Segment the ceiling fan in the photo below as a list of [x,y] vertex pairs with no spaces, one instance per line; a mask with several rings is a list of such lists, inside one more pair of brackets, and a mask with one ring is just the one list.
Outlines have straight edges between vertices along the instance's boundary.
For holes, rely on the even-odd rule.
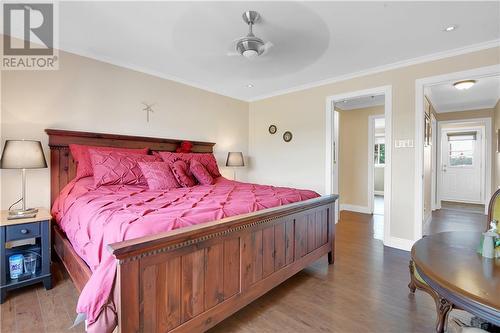
[[233,47],[234,51],[229,52],[227,56],[243,56],[248,59],[251,59],[262,55],[268,52],[268,50],[274,45],[270,42],[263,43],[265,42],[260,38],[256,37],[253,33],[253,25],[260,20],[260,14],[255,11],[247,11],[243,13],[242,17],[245,23],[247,23],[249,27],[249,31],[247,36],[237,39],[233,43]]

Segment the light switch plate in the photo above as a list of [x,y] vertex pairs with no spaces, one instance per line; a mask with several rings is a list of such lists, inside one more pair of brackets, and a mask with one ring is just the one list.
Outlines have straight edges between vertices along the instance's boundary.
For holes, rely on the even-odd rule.
[[412,139],[401,139],[399,140],[395,140],[395,148],[410,148],[414,147],[414,140]]

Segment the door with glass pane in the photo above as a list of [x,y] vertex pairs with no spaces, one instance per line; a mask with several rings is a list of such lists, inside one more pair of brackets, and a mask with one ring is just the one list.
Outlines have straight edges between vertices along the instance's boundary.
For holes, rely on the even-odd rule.
[[441,141],[442,146],[441,167],[441,200],[448,201],[479,203],[483,203],[482,192],[482,171],[483,167],[482,154],[482,134],[480,130],[473,130],[461,131],[453,130],[443,131]]

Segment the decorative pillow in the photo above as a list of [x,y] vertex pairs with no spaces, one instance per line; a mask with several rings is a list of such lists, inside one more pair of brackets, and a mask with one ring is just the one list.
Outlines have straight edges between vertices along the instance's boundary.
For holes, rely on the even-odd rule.
[[142,185],[147,186],[147,182],[138,164],[140,162],[151,162],[158,161],[157,157],[150,155],[136,154],[119,152],[101,151],[99,150],[89,149],[89,153],[92,165],[94,177],[94,183],[96,187],[103,185]]
[[179,184],[183,187],[191,187],[197,184],[193,176],[190,172],[188,166],[186,162],[180,159],[171,164],[171,169],[175,177]]
[[134,149],[130,148],[101,147],[97,146],[91,146],[75,144],[70,144],[69,147],[74,160],[77,164],[77,168],[76,177],[77,180],[81,178],[91,176],[93,175],[93,171],[89,153],[89,149],[93,149],[98,151],[117,152],[128,152],[136,154],[148,155],[149,148]]
[[215,157],[212,153],[183,153],[163,152],[159,152],[159,154],[164,161],[171,164],[177,160],[180,159],[184,160],[188,165],[191,160],[196,160],[200,162],[207,170],[211,175],[212,177],[216,178],[221,176]]
[[138,162],[140,168],[146,180],[148,185],[151,190],[166,190],[180,187],[180,185],[177,181],[168,163],[166,162]]
[[206,169],[199,161],[195,160],[191,160],[190,166],[190,170],[191,172],[201,185],[209,185],[213,184],[214,180],[214,179],[211,175]]

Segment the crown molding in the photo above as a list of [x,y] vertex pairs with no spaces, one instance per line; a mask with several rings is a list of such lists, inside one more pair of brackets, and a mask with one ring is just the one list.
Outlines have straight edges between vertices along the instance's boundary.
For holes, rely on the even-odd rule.
[[187,80],[174,76],[148,69],[142,66],[121,61],[117,61],[105,56],[98,55],[88,52],[77,51],[71,48],[66,48],[59,50],[61,51],[85,57],[113,65],[133,70],[142,73],[164,79],[182,84],[226,97],[250,103],[269,98],[290,93],[309,89],[325,85],[348,80],[360,77],[409,66],[441,59],[469,53],[500,46],[500,39],[497,39],[450,50],[431,54],[385,65],[374,67],[364,70],[334,77],[297,86],[290,88],[279,90],[269,93],[246,99],[237,97],[224,90],[214,89],[205,85]]
[[445,51],[430,54],[397,62],[390,64],[374,67],[364,70],[313,82],[286,89],[278,90],[272,93],[260,95],[246,100],[248,102],[254,102],[265,99],[291,93],[309,89],[325,85],[339,82],[387,71],[442,59],[483,50],[496,47],[500,47],[500,39],[497,39]]
[[436,108],[436,113],[440,114],[456,112],[472,111],[494,109],[497,103],[492,104],[488,102],[485,102],[481,104],[477,104],[477,105],[473,107],[469,107],[465,106],[463,107],[459,107],[437,110]]

